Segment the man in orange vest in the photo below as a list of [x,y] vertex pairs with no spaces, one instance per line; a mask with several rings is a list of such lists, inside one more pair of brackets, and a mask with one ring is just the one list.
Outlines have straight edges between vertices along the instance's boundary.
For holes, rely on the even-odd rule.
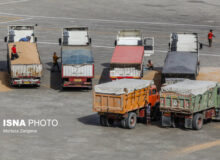
[[213,46],[212,45],[212,38],[216,36],[212,33],[212,30],[210,30],[209,34],[208,32],[208,37],[209,47]]

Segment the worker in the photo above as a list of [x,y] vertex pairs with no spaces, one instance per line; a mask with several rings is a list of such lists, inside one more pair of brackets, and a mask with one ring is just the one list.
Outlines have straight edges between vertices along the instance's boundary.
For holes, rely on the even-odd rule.
[[28,36],[23,38],[22,38],[18,41],[26,42],[30,42],[31,38],[32,37]]
[[57,67],[58,71],[60,71],[58,61],[58,59],[61,58],[56,55],[56,52],[54,52],[53,59],[53,64],[51,72],[52,71],[53,72],[55,67]]
[[148,62],[147,66],[148,70],[153,70],[154,68],[153,64],[151,60],[148,60]]
[[17,55],[16,45],[13,45],[12,49],[11,47],[11,60],[13,60],[19,58],[18,53]]
[[212,41],[213,37],[215,37],[214,33],[213,35],[213,30],[210,30],[209,34],[208,32],[208,37],[209,47],[213,46],[212,45]]

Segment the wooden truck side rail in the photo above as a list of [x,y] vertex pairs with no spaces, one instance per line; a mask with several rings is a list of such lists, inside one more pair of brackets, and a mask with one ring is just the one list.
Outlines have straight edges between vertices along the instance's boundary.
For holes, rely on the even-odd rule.
[[124,114],[129,112],[132,111],[145,107],[148,100],[149,90],[150,86],[139,90],[137,90],[131,93],[119,95],[108,94],[94,93],[94,97],[93,108],[94,112],[105,113]]

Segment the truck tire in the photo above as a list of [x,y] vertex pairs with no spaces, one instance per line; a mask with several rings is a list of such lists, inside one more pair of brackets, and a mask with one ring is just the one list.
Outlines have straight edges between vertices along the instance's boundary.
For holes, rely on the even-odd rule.
[[113,125],[114,124],[114,120],[110,118],[106,117],[108,116],[100,115],[100,124],[101,126],[105,126],[108,127]]
[[126,123],[125,119],[121,119],[120,124],[121,122],[121,127],[124,128],[128,128],[126,127]]
[[193,118],[193,123],[192,126],[193,124],[193,129],[198,130],[200,130],[202,128],[203,124],[203,115],[199,113],[195,114],[195,116]]
[[100,115],[100,124],[101,126],[105,126],[105,116],[104,115]]
[[125,120],[126,124],[125,122],[127,128],[130,129],[131,129],[135,128],[137,121],[137,117],[136,113],[132,112],[128,113],[128,116]]

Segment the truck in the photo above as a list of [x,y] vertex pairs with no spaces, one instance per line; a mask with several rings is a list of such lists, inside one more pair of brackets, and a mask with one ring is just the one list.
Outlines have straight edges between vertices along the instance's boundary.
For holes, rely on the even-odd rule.
[[167,55],[165,59],[164,66],[162,72],[163,82],[168,83],[168,84],[184,80],[185,79],[190,79],[195,80],[197,75],[198,75],[200,66],[199,57],[199,47],[198,34],[196,33],[172,33],[170,36],[169,50]]
[[62,38],[59,39],[59,43],[61,46],[61,64],[62,69],[61,73],[62,77],[62,87],[65,88],[75,88],[75,87],[92,89],[92,79],[94,76],[94,62],[93,55],[91,47],[91,39],[88,32],[88,27],[71,27],[67,28],[64,28],[62,32]]
[[135,128],[137,122],[137,118],[142,118],[146,120],[152,119],[156,119],[158,117],[159,109],[159,103],[160,99],[159,94],[155,85],[154,85],[152,80],[128,79],[122,79],[100,84],[95,86],[94,93],[93,111],[98,113],[100,117],[100,124],[103,126],[112,126],[116,121],[120,122],[122,127],[130,129]]
[[[8,36],[5,37],[5,41],[7,44],[7,61],[8,71],[10,78],[10,84],[13,86],[29,85],[36,86],[40,86],[43,68],[40,58],[37,45],[37,37],[35,37],[34,30],[34,26],[9,26],[8,29]],[[16,45],[17,52],[19,56],[19,58],[12,60],[11,57],[11,48],[14,46],[12,45]],[[31,41],[25,42],[20,41],[21,39],[29,36],[30,40]]]
[[143,65],[144,47],[142,46],[116,46],[114,50],[110,65],[110,78],[113,80],[117,79],[130,78],[135,79],[139,79],[143,77]]
[[161,88],[160,99],[160,110],[162,113],[162,126],[167,127],[181,125],[186,128],[198,130],[202,128],[204,122],[213,119],[220,120],[220,86],[217,82],[211,81],[187,80],[183,80],[185,81],[178,82],[174,84],[167,85]]

